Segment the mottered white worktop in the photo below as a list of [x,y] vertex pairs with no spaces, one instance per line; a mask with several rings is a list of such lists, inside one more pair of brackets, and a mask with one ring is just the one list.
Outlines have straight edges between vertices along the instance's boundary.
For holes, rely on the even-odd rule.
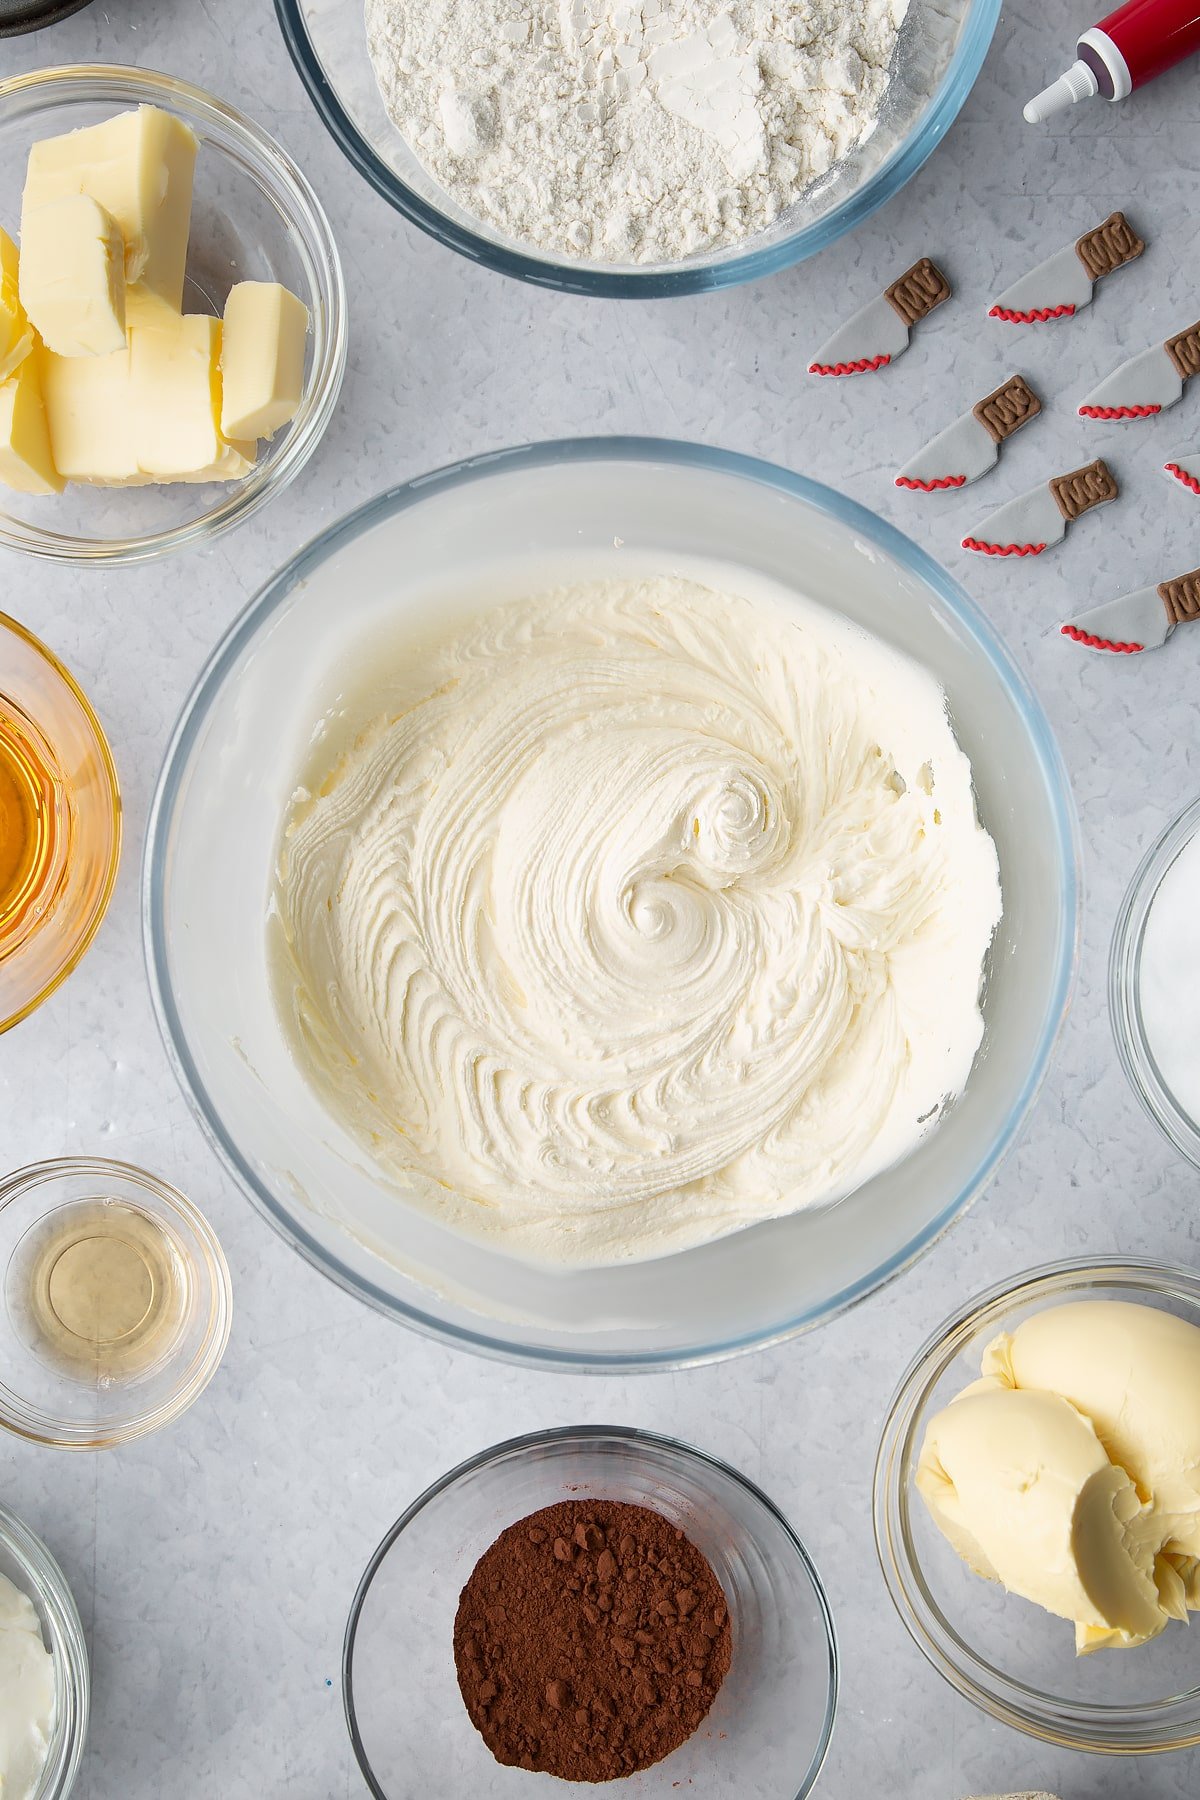
[[[1200,160],[1200,73],[1185,66],[1122,107],[1094,105],[1042,129],[1022,125],[1020,103],[1056,73],[1091,12],[1077,0],[1010,0],[978,86],[940,149],[891,205],[816,260],[749,288],[654,304],[559,297],[485,272],[421,235],[367,188],[326,135],[286,57],[269,0],[99,0],[63,25],[0,45],[0,73],[74,61],[128,62],[182,74],[250,112],[301,162],[336,224],[350,295],[350,366],[340,408],[315,459],[283,498],[213,548],[128,573],[75,573],[0,554],[0,600],[63,656],[92,698],[111,738],[128,807],[126,853],[108,920],[83,964],[44,1008],[0,1041],[0,1170],[69,1152],[119,1156],[167,1177],[206,1210],[224,1242],[236,1284],[234,1333],[222,1371],[183,1421],[131,1449],[76,1457],[0,1442],[0,1497],[45,1538],[73,1584],[93,1657],[94,1709],[78,1800],[335,1800],[364,1793],[342,1718],[339,1659],[346,1614],[361,1570],[382,1533],[430,1479],[504,1435],[572,1421],[620,1422],[667,1430],[730,1460],[767,1488],[806,1540],[826,1582],[841,1638],[844,1689],[820,1800],[942,1800],[1015,1788],[1051,1788],[1068,1800],[1195,1800],[1200,1753],[1121,1762],[1052,1751],[991,1722],[943,1684],[912,1647],[884,1592],[871,1539],[869,1485],[877,1430],[899,1369],[938,1319],[972,1291],[1055,1255],[1115,1251],[1193,1262],[1200,1239],[1200,1176],[1166,1147],[1127,1088],[1113,1051],[1105,999],[1106,952],[1121,894],[1144,848],[1200,785],[1200,628],[1145,658],[1089,658],[1052,629],[1075,606],[1200,564],[1200,505],[1158,475],[1153,450],[1200,433],[1200,394],[1148,428],[1085,425],[1073,415],[1082,387],[1133,351],[1196,318],[1200,215],[1192,203]],[[250,595],[309,536],[382,487],[469,453],[540,437],[601,432],[665,434],[759,454],[837,485],[902,526],[965,581],[1022,659],[1058,731],[1081,814],[1086,902],[1075,1003],[1048,1082],[1023,1137],[985,1197],[913,1271],[842,1319],[782,1349],[684,1375],[593,1381],[489,1364],[412,1336],[337,1290],[278,1240],[221,1172],[170,1073],[147,999],[138,906],[144,815],[173,719],[208,650]],[[1012,368],[1023,368],[1048,401],[1048,416],[1006,447],[1004,476],[934,503],[893,488],[896,463]],[[1108,282],[1091,313],[1039,336],[985,320],[990,294],[1117,207],[1126,207],[1151,245],[1141,263]],[[1044,559],[994,565],[955,547],[965,530],[1003,497],[1098,454],[1110,455],[1126,492]],[[858,382],[810,379],[805,364],[832,327],[923,253],[942,261],[957,290],[896,369]]]

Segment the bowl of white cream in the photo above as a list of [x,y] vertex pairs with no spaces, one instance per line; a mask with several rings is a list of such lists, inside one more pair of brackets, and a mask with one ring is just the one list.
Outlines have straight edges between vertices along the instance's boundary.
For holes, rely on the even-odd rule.
[[327,1273],[397,1318],[474,1348],[568,1366],[678,1366],[791,1335],[857,1299],[910,1262],[980,1190],[1011,1140],[1040,1082],[1067,1000],[1075,940],[1075,837],[1066,783],[1046,723],[1007,654],[944,572],[871,514],[812,482],[746,458],[655,441],[599,440],[529,447],[457,465],[382,496],[312,544],[265,589],[216,652],[179,722],[154,805],[145,872],[146,944],[161,1025],[184,1084],[217,1148],[277,1228]]
[[1200,866],[1200,798],[1184,809],[1149,849],[1130,883],[1114,930],[1109,969],[1110,1013],[1120,1061],[1140,1103],[1175,1148],[1200,1168],[1200,946],[1192,925]]
[[62,1571],[41,1541],[12,1513],[0,1503],[0,1791],[7,1800],[64,1800],[73,1788],[82,1757],[89,1716],[90,1682],[88,1655],[77,1608]]

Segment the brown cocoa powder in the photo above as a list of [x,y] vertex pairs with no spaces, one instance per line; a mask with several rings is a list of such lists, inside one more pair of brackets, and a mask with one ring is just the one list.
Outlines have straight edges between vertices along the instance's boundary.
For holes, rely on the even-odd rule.
[[707,1560],[682,1531],[657,1512],[636,1505],[598,1500],[566,1500],[508,1526],[481,1558],[461,1594],[453,1635],[458,1681],[469,1716],[498,1761],[574,1781],[597,1782],[623,1777],[658,1762],[691,1736],[707,1714],[731,1663],[731,1631],[726,1597]]

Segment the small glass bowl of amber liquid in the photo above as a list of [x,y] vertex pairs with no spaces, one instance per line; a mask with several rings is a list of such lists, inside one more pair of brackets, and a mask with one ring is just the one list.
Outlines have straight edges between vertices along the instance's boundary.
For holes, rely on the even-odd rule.
[[88,702],[71,675],[45,646],[13,619],[0,612],[0,1033],[24,1018],[66,978],[95,936],[111,895],[120,852],[121,808],[117,777],[105,736]]
[[178,1190],[129,1164],[76,1157],[35,1164],[0,1179],[0,1424],[26,1439],[66,1449],[101,1449],[141,1437],[176,1419],[201,1393],[219,1366],[228,1340],[232,1314],[231,1277],[219,1243],[204,1217]]

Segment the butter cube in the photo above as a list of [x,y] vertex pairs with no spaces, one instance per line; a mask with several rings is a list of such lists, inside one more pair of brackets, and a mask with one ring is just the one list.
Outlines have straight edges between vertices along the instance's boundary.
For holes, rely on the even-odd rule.
[[15,373],[0,388],[0,483],[26,494],[43,495],[62,492],[64,482],[54,463],[40,383],[37,359],[31,356],[25,359]]
[[130,351],[125,348],[105,356],[62,357],[42,348],[37,356],[55,466],[65,479],[107,485],[122,485],[137,481],[141,474],[136,453],[134,412],[130,402]]
[[258,450],[254,442],[227,442],[219,430],[221,324],[215,318],[162,314],[161,325],[130,327],[127,349],[104,356],[65,358],[43,348],[39,354],[51,445],[60,473],[70,479],[108,486],[126,486],[158,481],[206,482],[239,480],[251,471]]
[[27,212],[68,195],[88,195],[114,218],[125,242],[126,322],[136,323],[144,307],[153,313],[163,305],[178,312],[182,305],[197,140],[192,130],[172,115],[152,106],[142,106],[101,123],[35,144],[30,152],[23,198],[22,235]]
[[19,260],[16,244],[0,227],[0,382],[7,380],[28,356],[33,348],[33,333],[20,301],[18,280]]
[[240,480],[250,473],[255,465],[258,446],[254,441],[225,443],[216,461],[207,467],[176,477],[179,481],[195,484]]
[[216,465],[225,446],[220,428],[221,397],[220,367],[221,323],[212,317],[190,315],[152,326],[133,326],[130,331],[130,404],[135,420],[137,463],[145,473],[164,479],[176,479]]
[[110,214],[88,195],[72,195],[24,210],[18,291],[28,317],[48,349],[64,357],[105,355],[125,347],[125,308],[124,246],[120,229]]
[[223,393],[220,429],[229,440],[265,439],[294,417],[302,397],[308,313],[302,302],[282,285],[266,282],[242,282],[232,287],[225,306],[221,366]]

